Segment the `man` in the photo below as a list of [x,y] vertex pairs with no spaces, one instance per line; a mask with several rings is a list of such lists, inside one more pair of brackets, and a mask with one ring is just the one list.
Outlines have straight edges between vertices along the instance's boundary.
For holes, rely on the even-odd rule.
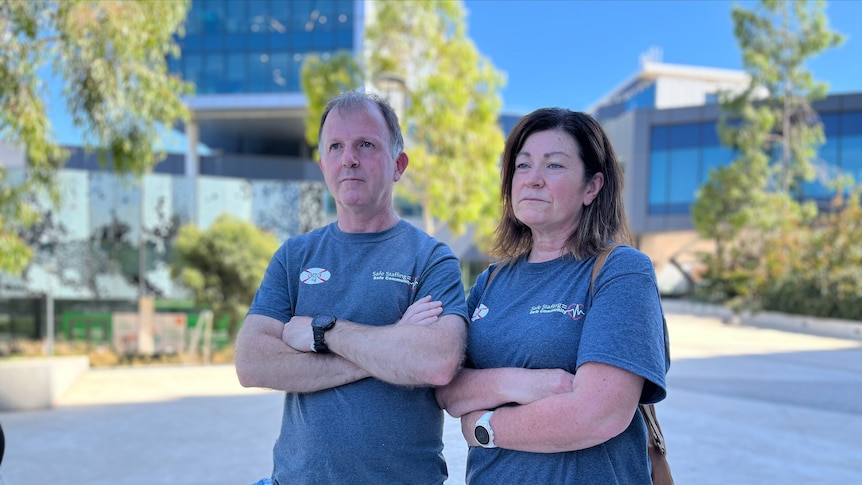
[[236,345],[236,369],[242,386],[263,387],[286,391],[281,433],[274,447],[273,484],[327,483],[388,483],[441,484],[448,476],[442,456],[443,414],[434,400],[433,387],[448,384],[459,368],[465,343],[466,307],[458,262],[449,248],[399,218],[392,204],[394,186],[409,164],[397,118],[391,107],[377,96],[351,91],[334,98],[325,108],[319,132],[319,165],[336,204],[337,222],[287,241],[273,257],[239,333]]

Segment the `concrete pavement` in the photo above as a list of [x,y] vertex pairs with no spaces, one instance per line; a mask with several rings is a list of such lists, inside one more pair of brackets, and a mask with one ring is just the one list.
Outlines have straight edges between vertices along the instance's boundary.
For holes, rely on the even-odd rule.
[[[669,398],[656,407],[668,442],[670,460],[677,484],[862,484],[862,340],[833,338],[768,329],[725,325],[719,319],[680,314],[668,314],[672,348],[672,366],[669,375]],[[0,420],[6,433],[6,455],[0,468],[0,485],[63,483],[72,485],[249,484],[271,472],[271,451],[280,421],[281,393],[239,387],[232,366],[191,367],[91,369],[64,395],[59,406],[52,410],[0,413]],[[465,448],[458,421],[447,419],[444,437],[451,478],[446,485],[463,485]]]
[[669,321],[672,343],[672,366],[668,377],[669,397],[657,407],[668,444],[671,465],[679,484],[837,484],[862,483],[862,345],[859,340],[827,338],[760,328],[726,326],[716,319],[671,315]]

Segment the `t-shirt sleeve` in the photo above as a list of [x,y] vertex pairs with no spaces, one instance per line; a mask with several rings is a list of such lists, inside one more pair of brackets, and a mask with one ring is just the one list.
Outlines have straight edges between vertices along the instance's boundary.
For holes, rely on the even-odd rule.
[[421,278],[416,298],[421,298],[429,294],[435,300],[443,302],[443,315],[455,314],[460,316],[467,322],[466,303],[459,262],[449,248],[439,242],[432,252]]
[[621,247],[612,252],[596,279],[594,298],[585,321],[578,354],[578,367],[586,362],[601,362],[621,368],[640,376],[646,380],[640,402],[653,403],[662,400],[666,395],[666,377],[669,361],[664,319],[653,266],[647,256],[633,248]]
[[287,256],[287,242],[273,255],[270,261],[247,314],[257,314],[267,316],[283,322],[289,321],[294,314],[294,306],[290,298],[291,292],[290,284],[296,282],[290,282],[288,277],[289,273]]

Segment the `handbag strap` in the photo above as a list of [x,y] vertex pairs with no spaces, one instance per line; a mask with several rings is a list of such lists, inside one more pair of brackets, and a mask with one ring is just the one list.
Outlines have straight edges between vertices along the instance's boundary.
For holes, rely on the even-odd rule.
[[503,266],[501,263],[497,263],[497,264],[491,272],[487,280],[484,288],[487,289],[491,282],[495,277]]
[[[655,446],[662,455],[666,455],[666,449],[661,429],[659,425],[653,405],[639,404],[639,408],[644,418],[652,440]],[[610,254],[618,244],[612,243],[603,248],[597,255],[593,267],[590,282],[589,290],[590,304],[592,304],[594,297],[594,285],[596,278]]]
[[611,252],[619,245],[616,243],[611,243],[603,248],[596,256],[592,271],[589,288],[589,294],[591,305],[594,297],[594,285],[596,278]]

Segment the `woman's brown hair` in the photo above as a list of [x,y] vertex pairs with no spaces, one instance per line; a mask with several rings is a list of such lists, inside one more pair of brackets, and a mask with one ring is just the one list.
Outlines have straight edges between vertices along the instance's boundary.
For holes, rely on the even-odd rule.
[[584,206],[578,226],[566,241],[565,252],[580,260],[596,255],[608,242],[632,244],[622,197],[623,179],[622,170],[612,145],[600,124],[590,115],[561,108],[542,108],[522,117],[511,131],[506,141],[501,170],[501,201],[503,205],[502,216],[495,233],[495,242],[491,254],[505,263],[529,253],[532,247],[532,234],[530,229],[515,217],[511,197],[516,158],[528,137],[534,133],[552,130],[560,130],[571,136],[576,142],[585,172],[584,180],[589,182],[598,172],[604,175],[604,183],[597,196],[590,205]]

